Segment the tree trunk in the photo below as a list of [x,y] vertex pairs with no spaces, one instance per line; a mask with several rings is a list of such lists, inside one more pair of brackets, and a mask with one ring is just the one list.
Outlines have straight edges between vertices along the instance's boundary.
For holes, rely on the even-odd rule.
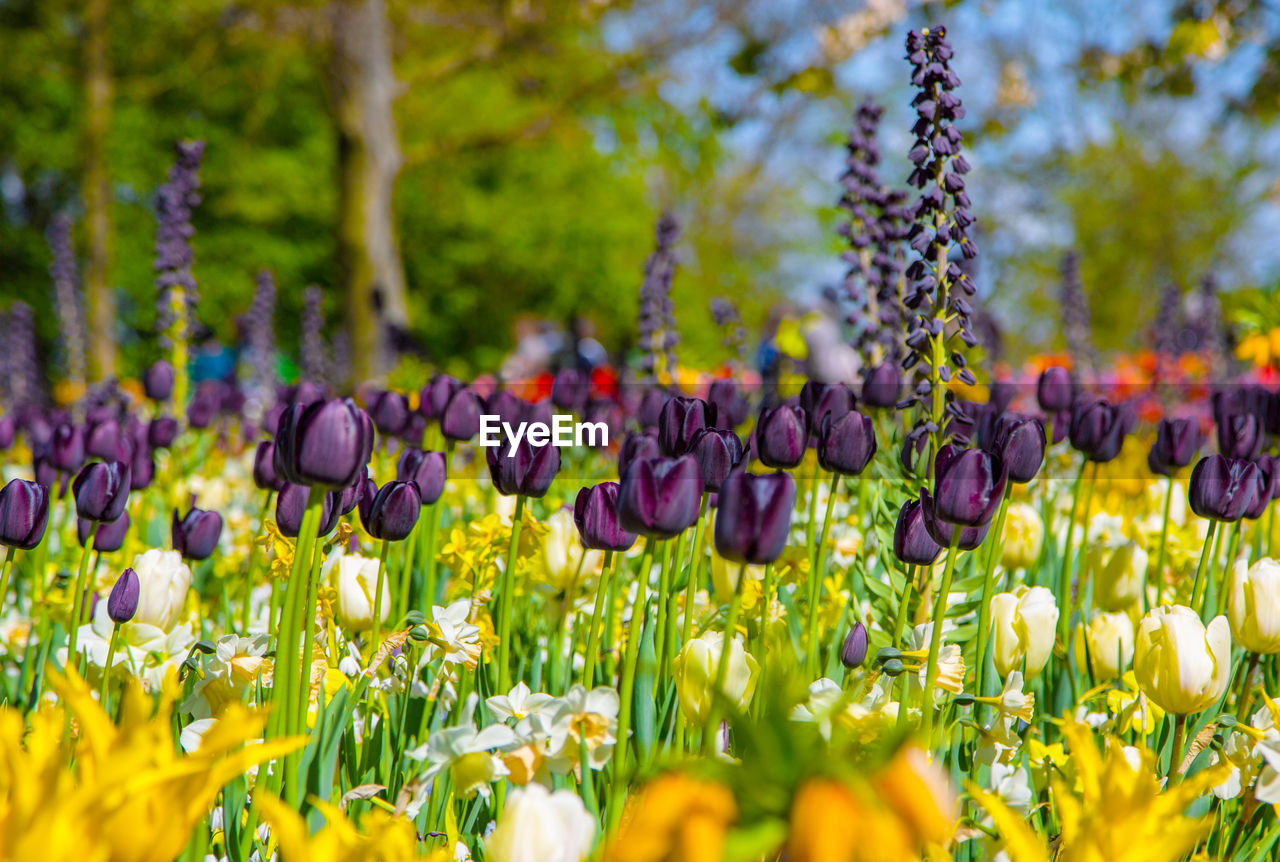
[[390,38],[385,0],[336,0],[332,6],[332,52],[330,68],[332,110],[338,135],[338,171],[340,187],[338,222],[339,263],[342,275],[351,347],[352,368],[336,370],[349,376],[353,384],[386,372],[393,361],[393,334],[408,327],[406,287],[393,208],[394,183],[403,161],[392,107],[398,88],[392,67]]
[[116,307],[111,278],[112,230],[110,177],[107,148],[112,109],[112,78],[109,60],[109,33],[107,19],[110,0],[89,0],[85,10],[84,81],[86,99],[85,158],[82,194],[85,208],[86,254],[84,281],[89,343],[88,349],[91,380],[99,381],[116,374],[116,346],[113,336],[116,326]]

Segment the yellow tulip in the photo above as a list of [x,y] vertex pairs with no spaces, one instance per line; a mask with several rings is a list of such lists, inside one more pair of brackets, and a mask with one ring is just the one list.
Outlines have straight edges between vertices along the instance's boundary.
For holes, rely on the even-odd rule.
[[1005,569],[1010,570],[1027,568],[1034,564],[1039,557],[1043,543],[1044,533],[1043,521],[1036,509],[1027,503],[1017,502],[1008,506],[1003,533],[1003,545],[1001,562]]
[[994,595],[991,603],[993,656],[995,665],[1002,678],[1017,669],[1023,669],[1026,680],[1034,678],[1044,666],[1052,650],[1059,612],[1051,591],[1046,588],[1020,585],[1013,591]]
[[1268,654],[1280,653],[1280,563],[1270,558],[1262,558],[1249,567],[1242,558],[1236,561],[1229,575],[1231,589],[1228,598],[1228,614],[1232,634],[1237,642],[1250,652]]
[[1100,611],[1118,611],[1128,608],[1140,599],[1145,585],[1148,565],[1148,554],[1137,543],[1129,541],[1113,549],[1105,546],[1092,546],[1085,555],[1085,565],[1093,580],[1093,602]]
[[1214,703],[1227,687],[1231,667],[1231,642],[1228,622],[1224,616],[1215,617],[1206,628],[1193,610],[1184,606],[1163,606],[1153,609],[1142,618],[1136,636],[1134,667],[1141,690],[1153,701],[1167,712],[1177,715],[1186,715],[1202,711]]
[[[706,723],[714,699],[719,668],[724,645],[724,635],[719,632],[711,632],[687,642],[673,662],[673,669],[680,708],[690,722]],[[727,674],[723,694],[741,710],[751,702],[759,671],[759,664],[744,648],[740,637],[734,636],[731,641]]]

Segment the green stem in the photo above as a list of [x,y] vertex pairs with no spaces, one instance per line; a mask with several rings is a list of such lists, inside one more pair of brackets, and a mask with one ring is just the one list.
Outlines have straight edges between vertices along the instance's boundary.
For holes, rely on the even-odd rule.
[[1064,546],[1058,586],[1058,605],[1061,610],[1059,621],[1059,640],[1066,642],[1071,604],[1070,597],[1072,572],[1074,532],[1080,494],[1083,483],[1085,469],[1089,463],[1086,459],[1081,464],[1073,487],[1072,500]]
[[1167,776],[1168,786],[1171,787],[1179,783],[1182,777],[1179,768],[1181,764],[1186,721],[1186,715],[1175,715],[1174,720],[1174,726],[1170,759]]
[[114,656],[117,650],[120,631],[120,624],[114,624],[109,644],[106,662],[103,669],[99,692],[99,704],[104,711],[110,714],[107,697],[108,693],[108,685],[111,673]]
[[9,546],[6,551],[5,557],[0,572],[0,607],[8,607],[7,594],[12,564],[16,549],[15,547]]
[[603,607],[608,597],[613,570],[612,563],[614,552],[606,550],[604,559],[601,577],[598,583],[584,659],[583,685],[590,690],[595,684],[595,669],[597,664],[600,633],[600,625]]
[[628,630],[628,638],[620,685],[620,701],[617,733],[613,759],[613,785],[608,808],[608,824],[616,824],[621,814],[621,803],[625,795],[627,780],[627,762],[630,743],[629,738],[633,704],[634,685],[647,600],[647,586],[654,553],[654,540],[651,536],[647,540],[638,575],[636,597],[632,607]]
[[712,703],[703,737],[703,753],[707,756],[714,756],[716,741],[724,697],[724,687],[728,677],[731,647],[736,634],[737,623],[741,608],[742,596],[747,575],[747,565],[744,561],[740,568],[735,590],[727,612],[722,649],[717,669],[716,682],[712,697]]
[[68,648],[68,664],[75,663],[78,641],[78,632],[84,612],[88,563],[100,524],[96,521],[91,524],[89,533],[82,550],[75,587],[72,615],[70,621]]
[[510,690],[511,680],[510,654],[511,650],[511,626],[514,609],[515,571],[519,539],[521,533],[525,500],[524,495],[517,495],[509,547],[502,577],[501,613],[499,623],[498,691],[504,693]]
[[935,599],[932,629],[922,704],[923,726],[923,738],[930,743],[934,717],[933,691],[936,683],[943,625],[947,608],[946,603],[951,586],[962,528],[954,525],[951,541],[949,545],[941,584]]
[[376,654],[380,646],[381,620],[381,602],[383,594],[386,568],[386,562],[390,545],[389,540],[384,539],[382,543],[376,581],[374,602],[371,611],[371,632],[370,659]]
[[820,536],[817,547],[811,560],[808,602],[806,669],[811,677],[816,677],[819,671],[819,647],[817,635],[818,610],[822,592],[822,584],[825,573],[826,549],[834,506],[839,486],[840,475],[833,472]]
[[423,597],[421,601],[421,609],[426,617],[430,619],[431,609],[434,604],[436,591],[437,569],[436,547],[440,516],[440,503],[438,499],[429,507],[427,527],[425,556],[426,571],[424,581]]
[[1191,607],[1199,612],[1202,607],[1207,562],[1212,553],[1211,549],[1214,543],[1218,527],[1218,522],[1211,519],[1198,564],[1191,597]]
[[975,664],[976,692],[978,696],[985,696],[984,683],[985,659],[990,629],[990,605],[994,587],[994,575],[996,562],[1003,550],[1003,532],[1010,496],[1010,487],[1007,485],[999,507],[994,528],[995,534],[991,538],[991,546],[988,552],[985,566],[979,623]]
[[701,571],[701,564],[705,555],[703,547],[704,529],[709,509],[710,493],[704,493],[701,505],[701,512],[696,525],[686,587],[685,612],[681,634],[681,645],[688,642],[692,635],[695,599]]
[[[1156,581],[1156,606],[1163,605],[1164,584],[1166,579],[1164,567],[1165,563],[1170,515],[1174,489],[1174,482],[1171,474],[1166,480],[1167,486],[1162,525],[1159,542],[1159,547],[1154,574]],[[1144,603],[1146,600],[1146,593],[1144,589]]]

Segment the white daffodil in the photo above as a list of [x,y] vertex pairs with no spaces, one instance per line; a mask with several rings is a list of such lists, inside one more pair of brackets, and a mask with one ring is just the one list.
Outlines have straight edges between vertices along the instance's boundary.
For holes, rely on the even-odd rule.
[[546,693],[532,693],[527,684],[521,681],[506,695],[497,695],[487,698],[486,703],[492,713],[502,722],[512,718],[518,722],[530,715],[544,714],[551,715],[557,710],[557,699]]

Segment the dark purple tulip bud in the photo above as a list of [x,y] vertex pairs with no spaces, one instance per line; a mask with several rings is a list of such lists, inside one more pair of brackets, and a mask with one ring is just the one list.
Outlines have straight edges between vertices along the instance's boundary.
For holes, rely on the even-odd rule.
[[480,424],[481,406],[479,398],[472,390],[464,388],[457,391],[449,401],[440,417],[440,428],[446,438],[456,441],[470,441],[479,431]]
[[538,423],[544,424],[549,428],[553,426],[553,415],[552,406],[548,398],[531,403],[526,402],[520,420],[531,425]]
[[49,511],[49,496],[47,487],[36,482],[20,479],[12,479],[0,491],[0,543],[15,549],[29,550],[37,546],[45,534]]
[[[36,482],[47,489],[52,489],[59,479],[59,473],[47,457],[38,457],[34,460],[33,467],[34,477]],[[63,478],[63,485],[65,491],[65,478]]]
[[1257,520],[1265,514],[1270,503],[1280,492],[1280,458],[1266,454],[1260,454],[1255,462],[1261,476],[1261,484],[1254,503],[1243,516],[1250,520]]
[[401,541],[409,536],[417,522],[422,505],[419,489],[414,481],[390,481],[380,489],[367,506],[367,513],[362,511],[361,518],[367,532],[376,539],[388,541]]
[[753,438],[755,451],[762,463],[772,468],[789,468],[797,466],[802,460],[807,443],[807,431],[805,413],[799,406],[783,404],[772,408],[763,409],[757,422]]
[[367,466],[354,484],[334,491],[330,493],[335,499],[338,516],[345,516],[357,508],[362,499],[367,484],[371,481]]
[[901,372],[896,362],[886,361],[872,368],[864,377],[862,389],[862,401],[872,407],[893,408],[903,396]]
[[653,388],[648,388],[641,399],[636,414],[637,422],[641,428],[657,428],[661,412],[669,397],[668,393],[661,389]]
[[552,403],[557,407],[574,411],[579,411],[587,402],[589,395],[589,382],[581,372],[573,368],[566,368],[557,372],[553,380],[550,398]]
[[275,447],[275,466],[278,474],[293,484],[314,485],[326,489],[343,488],[353,484],[369,460],[373,445],[374,430],[369,416],[350,399],[335,399],[303,405],[292,405],[282,417]]
[[369,401],[367,411],[378,432],[386,436],[398,436],[403,430],[409,415],[408,399],[402,393],[387,391],[377,392]]
[[1149,457],[1149,462],[1154,472],[1167,476],[1173,469],[1187,466],[1195,457],[1204,442],[1198,420],[1186,418],[1176,419],[1162,418],[1157,425],[1157,436]]
[[85,438],[84,448],[87,456],[107,460],[128,460],[121,454],[121,429],[117,420],[108,418],[95,423],[89,426]]
[[526,402],[509,390],[501,389],[492,393],[485,401],[485,413],[499,417],[500,421],[515,427],[522,421],[527,407]]
[[155,464],[152,453],[149,449],[140,447],[134,452],[130,464],[130,489],[134,491],[146,490],[154,480]]
[[1045,430],[1041,420],[1016,413],[1004,413],[996,422],[991,449],[999,455],[1008,472],[1008,477],[1011,482],[1022,484],[1032,481],[1042,465],[1046,448]]
[[64,473],[78,472],[85,462],[84,440],[82,430],[77,426],[63,423],[55,427],[50,440],[48,456],[51,464],[58,471]]
[[618,473],[620,479],[625,478],[626,473],[630,466],[637,461],[660,457],[661,451],[656,436],[652,434],[641,432],[634,432],[628,434],[624,439],[619,451],[618,462]]
[[429,505],[435,503],[442,494],[447,476],[447,463],[444,453],[432,451],[426,452],[416,449],[407,449],[402,452],[397,465],[397,479],[401,481],[411,481],[417,484],[421,505]]
[[917,466],[928,445],[928,438],[926,430],[922,427],[914,429],[906,434],[899,452],[899,461],[904,471],[909,474],[916,474]]
[[637,535],[621,527],[618,505],[620,486],[614,482],[603,482],[594,486],[580,488],[575,500],[574,519],[584,548],[609,551],[626,551],[635,543]]
[[326,400],[328,396],[326,386],[311,380],[302,380],[295,386],[288,400],[290,404],[297,404],[306,405]]
[[918,500],[908,500],[903,504],[896,523],[894,537],[894,553],[903,562],[910,565],[933,565],[943,549],[933,539],[924,522],[923,510]]
[[1238,413],[1222,417],[1217,427],[1219,453],[1229,458],[1254,459],[1262,449],[1264,438],[1263,429],[1258,417],[1251,413]]
[[129,622],[136,613],[140,598],[140,581],[134,569],[126,568],[109,593],[107,608],[110,619],[117,625]]
[[744,448],[737,434],[732,430],[702,429],[694,434],[690,442],[688,452],[698,463],[705,491],[717,492],[731,471],[741,463],[744,455]]
[[716,416],[715,408],[701,399],[682,396],[674,396],[667,401],[660,412],[658,422],[658,443],[663,453],[671,457],[687,454],[691,440],[698,431],[715,426]]
[[204,429],[211,425],[218,412],[218,403],[212,399],[206,394],[198,392],[190,401],[186,413],[188,425],[196,429]]
[[366,473],[354,486],[357,500],[357,506],[362,523],[368,520],[370,516],[370,507],[379,490],[376,482]]
[[184,558],[197,561],[207,559],[216,549],[223,525],[222,516],[218,513],[193,507],[180,520],[177,509],[173,511],[171,527],[171,537],[173,548],[181,554]]
[[791,514],[795,504],[796,490],[794,478],[787,472],[778,472],[756,475],[740,469],[732,472],[720,490],[714,530],[715,547],[720,555],[732,561],[759,564],[774,562],[785,548],[790,530]]
[[848,476],[858,475],[864,470],[877,450],[874,426],[870,417],[856,411],[851,411],[838,418],[829,415],[825,418],[818,446],[819,465],[830,472]]
[[163,402],[168,400],[172,392],[175,381],[175,371],[173,367],[168,361],[162,359],[155,362],[143,373],[143,384],[145,393],[148,398],[157,402]]
[[1071,421],[1071,411],[1067,410],[1052,415],[1052,434],[1053,438],[1049,445],[1056,445],[1062,442],[1067,436],[1069,432]]
[[406,445],[421,448],[428,421],[420,413],[411,412],[405,422],[398,436]]
[[742,393],[740,383],[730,379],[716,379],[709,385],[706,401],[716,409],[717,422],[721,427],[736,428],[744,422],[748,415],[749,405]]
[[1113,460],[1119,453],[1123,445],[1127,420],[1124,411],[1104,399],[1083,399],[1073,408],[1069,434],[1071,445],[1083,454],[1088,461],[1105,463]]
[[800,405],[805,414],[808,433],[813,436],[819,435],[825,419],[837,420],[855,408],[856,400],[852,390],[845,384],[823,384],[810,380],[805,383],[800,394]]
[[427,419],[439,419],[443,414],[448,403],[455,393],[462,388],[462,383],[452,376],[445,374],[436,374],[420,392],[419,412]]
[[868,633],[864,624],[860,622],[855,622],[845,639],[841,651],[840,658],[841,662],[846,668],[851,670],[860,667],[865,660],[868,649]]
[[278,475],[275,469],[275,444],[271,441],[262,441],[256,446],[253,469],[253,477],[256,487],[262,490],[278,491],[284,483],[282,478]]
[[990,520],[976,526],[960,526],[939,517],[934,500],[926,489],[922,489],[920,504],[923,523],[931,538],[941,547],[950,546],[955,529],[959,529],[958,550],[973,550],[982,544],[990,525]]
[[1071,408],[1074,400],[1075,388],[1071,375],[1066,369],[1060,366],[1054,366],[1044,370],[1040,375],[1037,384],[1037,399],[1041,409],[1048,413],[1057,413]]
[[1267,492],[1267,483],[1257,465],[1242,459],[1229,459],[1217,453],[1201,459],[1194,467],[1189,481],[1188,496],[1192,510],[1199,516],[1216,521],[1235,522],[1247,514],[1255,505],[1259,497]]
[[0,450],[6,450],[10,448],[14,442],[16,431],[16,422],[12,416],[7,415],[0,417]]
[[[130,516],[127,511],[114,521],[100,524],[98,529],[94,536],[93,549],[100,553],[111,553],[119,550],[123,545],[131,524]],[[79,543],[82,547],[86,544],[93,522],[82,519],[77,519],[77,535]]]
[[179,434],[179,424],[175,418],[167,416],[158,416],[148,424],[147,437],[148,444],[154,449],[168,449]]
[[954,444],[947,444],[940,448],[934,464],[934,499],[937,517],[949,524],[975,527],[987,524],[999,506],[1005,490],[1007,471],[1000,456],[980,449],[964,449]]
[[[308,497],[308,486],[286,483],[277,495],[276,504],[276,518],[277,526],[281,533],[290,538],[295,538],[299,535]],[[325,536],[336,527],[340,514],[338,510],[338,500],[336,494],[323,492],[318,486],[310,492],[317,495],[323,494],[320,523],[317,532],[317,537]]]
[[625,418],[621,406],[611,399],[591,399],[586,406],[584,414],[584,421],[592,423],[604,423],[608,429],[610,441],[622,437]]
[[82,468],[73,483],[77,512],[80,518],[101,522],[115,521],[124,512],[130,489],[130,467],[118,461],[108,462],[93,462]]
[[549,444],[538,447],[531,446],[526,436],[520,442],[512,455],[509,443],[504,439],[500,445],[486,448],[486,457],[493,483],[498,492],[506,496],[519,495],[539,498],[546,494],[560,467],[560,454],[558,448]]
[[633,462],[620,484],[619,503],[620,522],[626,530],[640,534],[662,538],[673,537],[694,524],[698,518],[703,488],[698,464],[690,455],[677,458],[654,458]]

